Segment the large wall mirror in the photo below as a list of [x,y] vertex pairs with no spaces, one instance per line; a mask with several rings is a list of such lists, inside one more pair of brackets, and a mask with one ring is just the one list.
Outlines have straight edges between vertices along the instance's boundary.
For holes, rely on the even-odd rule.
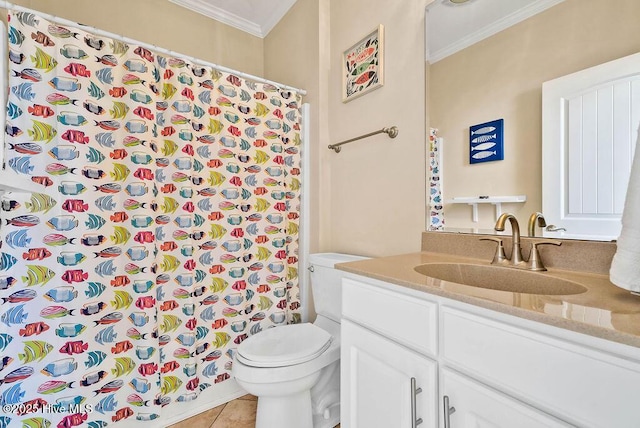
[[[442,140],[442,157],[440,173],[446,230],[453,230],[492,233],[496,217],[496,205],[481,203],[476,205],[476,217],[474,222],[473,207],[465,203],[452,203],[453,198],[508,197],[499,207],[502,211],[515,213],[523,230],[531,213],[543,210],[543,177],[548,180],[551,174],[543,165],[543,83],[589,68],[640,52],[640,26],[637,21],[640,11],[640,1],[630,0],[474,0],[454,5],[448,0],[434,0],[427,8],[427,113],[429,126],[436,129]],[[504,120],[504,160],[474,164],[469,163],[470,149],[469,128],[474,125],[497,120]],[[595,224],[592,233],[543,232],[538,229],[538,233],[550,237],[608,240],[611,235],[600,235]],[[640,112],[631,107],[630,129],[637,129]],[[467,29],[469,34],[452,34],[452,28]],[[427,206],[427,229],[431,223],[431,208]],[[459,37],[454,43],[446,44],[446,37]],[[558,189],[565,185],[557,182]]]

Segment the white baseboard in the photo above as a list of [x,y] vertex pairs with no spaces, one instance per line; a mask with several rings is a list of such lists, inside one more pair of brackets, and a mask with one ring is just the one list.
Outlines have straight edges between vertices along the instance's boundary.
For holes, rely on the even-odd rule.
[[161,417],[161,426],[166,427],[187,419],[208,410],[231,401],[247,394],[238,384],[235,380],[232,378],[222,383],[208,388],[200,394],[196,400],[189,402],[174,402],[162,408]]

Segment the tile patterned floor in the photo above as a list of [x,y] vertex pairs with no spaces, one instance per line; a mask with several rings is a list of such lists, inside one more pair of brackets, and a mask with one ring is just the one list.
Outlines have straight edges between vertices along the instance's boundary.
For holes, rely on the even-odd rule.
[[250,395],[246,395],[237,399],[214,408],[171,426],[168,428],[254,428],[257,403],[257,397]]
[[[167,428],[254,428],[257,403],[257,397],[250,395],[246,395],[237,399],[202,413],[173,425]],[[338,426],[334,428],[340,428],[340,424]]]

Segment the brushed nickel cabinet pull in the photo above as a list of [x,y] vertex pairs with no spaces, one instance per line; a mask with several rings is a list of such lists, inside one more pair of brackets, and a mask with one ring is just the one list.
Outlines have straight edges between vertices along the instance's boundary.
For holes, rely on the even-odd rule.
[[443,398],[444,416],[444,428],[450,428],[450,415],[454,413],[456,411],[455,407],[450,407],[449,404],[449,398],[446,394]]
[[417,394],[421,393],[423,389],[416,387],[416,378],[412,376],[411,381],[411,414],[412,428],[415,428],[423,422],[422,418],[417,418],[417,414],[416,398]]

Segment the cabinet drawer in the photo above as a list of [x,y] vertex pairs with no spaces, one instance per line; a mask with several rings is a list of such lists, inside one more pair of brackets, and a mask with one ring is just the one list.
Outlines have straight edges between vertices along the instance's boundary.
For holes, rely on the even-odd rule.
[[591,427],[637,427],[640,420],[640,407],[637,402],[640,395],[640,367],[636,364],[608,354],[517,327],[510,326],[498,321],[444,307],[441,318],[442,338],[441,343],[442,361],[446,364],[573,424]]
[[342,311],[343,317],[354,321],[395,341],[427,355],[435,356],[437,351],[437,304],[427,301],[408,296],[373,285],[349,279],[343,279],[342,294]]

